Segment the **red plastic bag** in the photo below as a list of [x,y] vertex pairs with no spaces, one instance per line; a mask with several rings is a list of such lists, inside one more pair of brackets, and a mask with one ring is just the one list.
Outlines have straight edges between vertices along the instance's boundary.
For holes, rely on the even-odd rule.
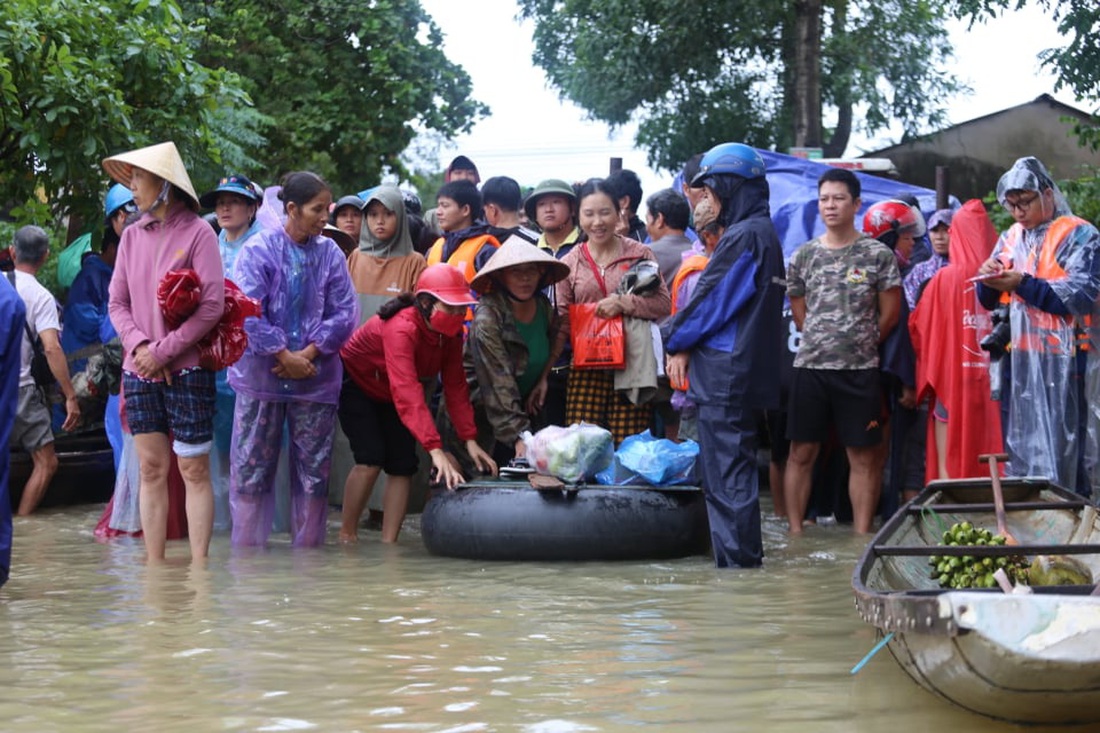
[[247,347],[248,341],[243,328],[244,320],[249,317],[258,317],[262,311],[259,301],[246,295],[230,279],[225,279],[225,305],[222,318],[214,329],[198,343],[200,354],[200,367],[216,371],[226,368],[240,359]]
[[582,369],[622,369],[625,365],[625,341],[622,317],[616,316],[610,319],[603,318],[596,315],[597,303],[571,304],[569,310],[571,337],[573,353],[573,368]]
[[[200,355],[199,366],[214,371],[220,371],[239,360],[247,347],[247,336],[243,329],[244,320],[249,317],[258,317],[262,311],[259,301],[244,294],[235,283],[227,278],[224,280],[225,296],[224,311],[218,324],[197,343]],[[158,301],[166,322],[170,328],[176,328],[197,309],[200,300],[201,286],[197,273],[192,269],[167,272],[158,287]]]
[[201,298],[201,283],[197,273],[192,269],[168,271],[158,285],[157,296],[159,306],[166,323],[171,330],[177,328],[198,308]]

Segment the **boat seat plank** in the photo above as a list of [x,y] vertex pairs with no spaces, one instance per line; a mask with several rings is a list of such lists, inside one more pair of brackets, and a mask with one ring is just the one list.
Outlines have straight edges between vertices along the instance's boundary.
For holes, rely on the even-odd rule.
[[[910,514],[919,514],[929,511],[946,514],[987,513],[994,511],[994,503],[950,503],[948,504],[938,504],[922,505],[910,504],[906,506],[906,511]],[[1086,507],[1089,503],[1082,501],[1069,501],[1063,502],[1041,501],[1033,502],[1006,502],[1004,507],[1006,512],[1017,511],[1030,511],[1065,510],[1076,511]]]
[[[955,589],[950,588],[916,589],[885,593],[883,594],[890,597],[918,597],[937,596],[944,593],[955,592],[972,592],[981,593],[1000,594],[1004,592],[998,587],[992,588],[977,588]],[[1063,595],[1090,596],[1096,587],[1094,583],[1089,585],[1030,586],[1033,593],[1043,595]]]
[[1011,546],[1007,545],[957,546],[931,545],[889,545],[877,544],[872,547],[873,553],[880,556],[953,556],[996,557],[1022,555],[1050,555],[1054,554],[1079,555],[1100,554],[1100,544],[1035,544]]

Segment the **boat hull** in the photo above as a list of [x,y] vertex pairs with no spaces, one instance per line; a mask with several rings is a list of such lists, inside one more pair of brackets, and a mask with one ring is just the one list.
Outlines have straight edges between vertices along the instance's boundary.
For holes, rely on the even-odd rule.
[[[113,452],[105,434],[101,429],[71,434],[63,434],[55,437],[55,450],[58,460],[58,469],[39,505],[42,508],[106,502],[113,494],[115,474]],[[21,450],[11,450],[10,455],[9,489],[12,508],[17,507],[25,484],[33,469],[32,457]]]
[[489,482],[482,484],[467,484],[453,492],[434,492],[425,507],[421,520],[422,537],[428,550],[435,555],[482,560],[519,561],[567,561],[669,559],[707,552],[707,520],[703,492],[695,487],[671,487],[664,491],[649,487],[587,487],[576,490],[536,490],[521,482]]
[[[928,556],[946,551],[939,544],[943,530],[962,519],[991,530],[996,526],[989,480],[935,482],[885,524],[864,553],[852,577],[858,612],[883,634],[891,634],[888,648],[904,671],[926,690],[967,710],[996,719],[1025,724],[1094,725],[1100,722],[1100,596],[1090,595],[1096,585],[1033,588],[1034,592],[1005,594],[1000,589],[944,590],[929,573]],[[1016,547],[961,548],[957,551],[977,554],[1015,552],[1031,558],[1038,554],[1072,554],[1100,578],[1100,515],[1077,497],[1040,479],[1004,479],[1009,528],[1021,543]]]
[[1100,668],[1094,652],[1100,648],[1100,597],[1088,596],[1035,595],[1029,596],[980,593],[953,592],[940,595],[941,614],[954,620],[958,634],[895,633],[888,648],[904,670],[919,684],[939,697],[975,713],[1002,720],[1038,724],[1088,724],[1100,721]]

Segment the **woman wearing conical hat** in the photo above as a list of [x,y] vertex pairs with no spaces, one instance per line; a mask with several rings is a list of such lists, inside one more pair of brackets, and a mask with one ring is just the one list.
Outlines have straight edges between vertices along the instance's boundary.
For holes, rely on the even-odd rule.
[[525,431],[534,431],[546,425],[543,415],[548,373],[554,362],[551,355],[558,326],[558,316],[544,290],[570,275],[569,267],[549,253],[514,235],[506,240],[472,281],[472,288],[482,294],[465,347],[464,362],[478,421],[480,444],[491,447],[491,454],[501,466],[526,455],[526,447],[519,435]]
[[[123,378],[124,406],[141,467],[140,498],[141,527],[149,561],[164,559],[168,506],[169,449],[176,454],[185,486],[189,541],[193,561],[207,557],[213,521],[213,500],[209,469],[215,399],[215,373],[200,367],[197,342],[219,323],[224,307],[224,276],[217,238],[210,226],[198,215],[199,201],[175,144],[169,141],[107,158],[102,162],[110,177],[130,188],[141,217],[123,231],[110,288],[109,312],[124,347]],[[175,329],[169,329],[157,300],[157,288],[167,271],[193,269],[201,282],[200,302],[192,314]]]

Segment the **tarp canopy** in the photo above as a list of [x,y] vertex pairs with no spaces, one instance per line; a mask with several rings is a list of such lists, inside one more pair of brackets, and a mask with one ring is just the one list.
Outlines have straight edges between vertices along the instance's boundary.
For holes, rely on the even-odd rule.
[[[789,260],[796,248],[825,231],[817,210],[817,181],[821,174],[834,166],[815,161],[766,150],[758,149],[766,165],[766,176],[770,190],[770,210],[772,219],[784,251],[784,259]],[[936,196],[933,190],[853,170],[860,182],[862,206],[857,219],[857,229],[861,223],[863,214],[872,204],[910,194],[916,196],[925,220],[936,210]],[[683,174],[677,173],[671,187],[679,192]],[[950,197],[951,208],[959,208],[960,202],[954,197]]]
[[[770,190],[770,209],[773,222],[783,247],[785,259],[789,259],[797,248],[825,230],[818,213],[817,202],[817,179],[832,166],[815,161],[765,150],[758,150],[766,165],[766,175]],[[861,184],[862,207],[857,218],[857,229],[860,225],[863,213],[873,204],[905,195],[915,195],[926,220],[936,209],[936,194],[933,190],[874,175],[853,171]],[[952,197],[951,206],[956,209],[960,203]]]

